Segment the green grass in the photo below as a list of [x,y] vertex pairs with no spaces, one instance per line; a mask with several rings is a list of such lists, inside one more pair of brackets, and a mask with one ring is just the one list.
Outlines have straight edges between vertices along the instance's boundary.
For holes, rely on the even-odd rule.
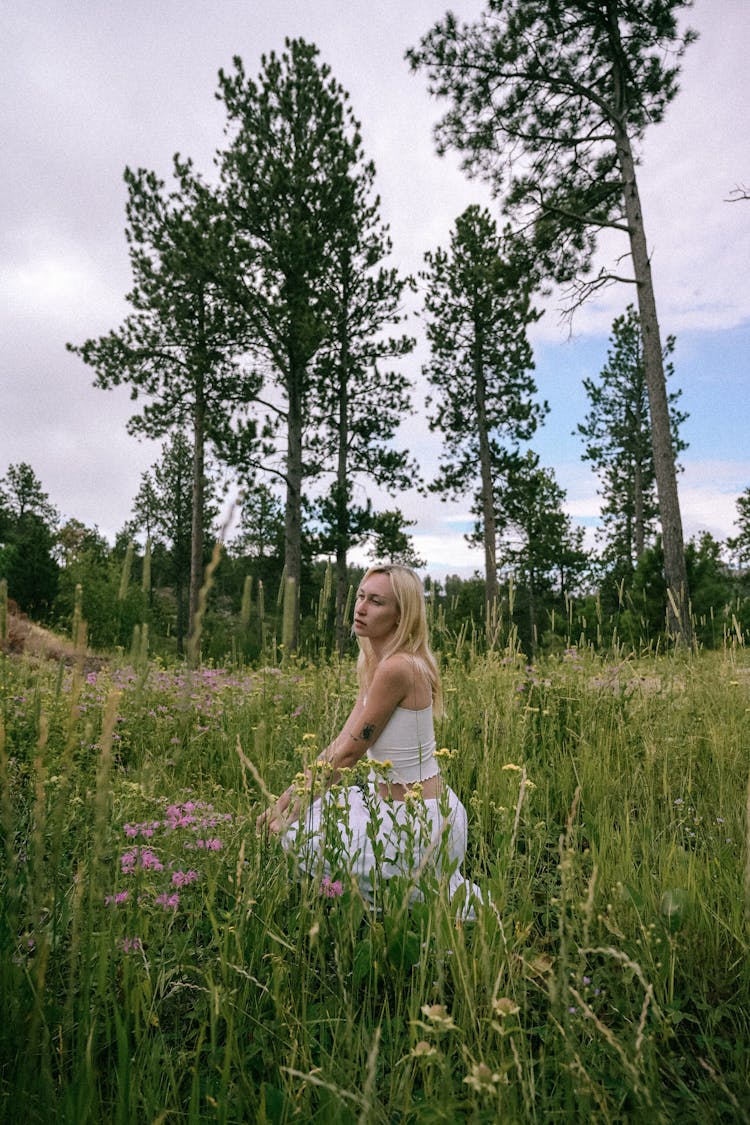
[[341,897],[322,896],[319,879],[300,878],[278,843],[255,835],[254,820],[264,801],[257,781],[277,793],[340,725],[354,697],[353,667],[288,661],[280,668],[187,671],[145,662],[92,675],[0,656],[0,810],[4,855],[0,927],[3,1018],[0,1022],[0,1119],[30,1122],[520,1122],[740,1122],[750,1120],[750,969],[746,863],[750,664],[744,651],[609,661],[572,651],[530,669],[512,654],[480,657],[462,648],[443,656],[447,706],[438,734],[446,775],[470,813],[470,844],[464,870],[487,894],[476,923],[460,925],[439,887],[412,907],[405,886],[387,887],[375,914],[346,882]]

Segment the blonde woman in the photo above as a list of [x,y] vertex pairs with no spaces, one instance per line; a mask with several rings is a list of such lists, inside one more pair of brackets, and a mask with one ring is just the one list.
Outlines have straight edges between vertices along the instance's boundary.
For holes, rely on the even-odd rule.
[[[471,917],[470,895],[480,896],[477,888],[464,880],[458,869],[466,851],[467,821],[465,808],[441,777],[437,758],[433,716],[442,710],[441,676],[429,645],[423,586],[415,572],[400,565],[370,567],[357,588],[353,629],[360,646],[358,665],[359,694],[345,725],[305,777],[310,796],[292,784],[259,819],[258,825],[280,834],[286,847],[297,853],[304,868],[318,867],[324,875],[354,874],[365,897],[373,897],[376,879],[398,875],[417,876],[431,863],[439,872],[447,870],[451,897],[459,887],[465,887],[464,917]],[[351,767],[365,756],[374,764],[365,792],[352,785],[335,808],[335,832],[330,831],[331,795],[311,796],[337,781],[341,771]]]

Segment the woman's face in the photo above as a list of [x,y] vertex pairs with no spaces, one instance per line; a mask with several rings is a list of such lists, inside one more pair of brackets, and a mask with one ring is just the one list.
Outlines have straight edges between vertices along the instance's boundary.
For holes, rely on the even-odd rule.
[[366,637],[373,641],[386,641],[395,631],[400,617],[388,573],[373,573],[362,582],[357,592],[354,613],[354,632],[359,637]]

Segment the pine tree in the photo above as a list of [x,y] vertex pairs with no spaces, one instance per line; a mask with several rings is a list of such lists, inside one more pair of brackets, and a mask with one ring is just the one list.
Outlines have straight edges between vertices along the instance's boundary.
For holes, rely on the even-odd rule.
[[734,552],[737,560],[737,564],[740,569],[750,568],[750,486],[737,498],[737,518],[735,522],[738,529],[738,535],[727,540],[727,547]]
[[486,600],[489,606],[497,600],[497,585],[495,504],[499,487],[520,441],[530,439],[548,407],[534,402],[533,359],[526,328],[539,317],[531,304],[531,286],[516,257],[516,241],[506,232],[502,237],[488,211],[472,205],[457,219],[449,250],[426,253],[425,290],[426,331],[432,355],[424,370],[436,393],[429,418],[431,429],[441,431],[444,443],[438,476],[430,488],[446,495],[461,496],[474,490],[485,557]]
[[[392,248],[387,230],[379,218],[379,201],[373,194],[374,166],[360,158],[348,175],[349,201],[336,236],[331,259],[331,292],[335,325],[333,337],[322,346],[314,364],[313,416],[317,426],[312,448],[323,468],[333,471],[334,482],[328,496],[318,503],[316,514],[322,525],[320,548],[335,557],[336,638],[339,652],[343,652],[347,640],[344,613],[349,587],[348,551],[377,531],[383,518],[392,522],[395,513],[374,513],[369,497],[363,505],[355,501],[357,481],[364,481],[363,492],[372,484],[391,490],[413,487],[419,480],[415,463],[392,443],[398,428],[411,411],[408,381],[400,372],[384,368],[384,363],[410,353],[416,341],[403,334],[392,338],[385,333],[401,321],[401,298],[408,281],[382,264]],[[406,537],[399,526],[406,552]]]
[[[164,542],[169,551],[169,564],[166,577],[174,589],[176,608],[176,636],[178,653],[183,654],[190,623],[189,604],[186,595],[190,590],[193,572],[194,482],[194,457],[190,441],[182,431],[178,430],[162,445],[161,456],[149,472],[142,474],[141,485],[133,503],[133,512],[137,528],[144,531],[147,537]],[[217,514],[215,479],[204,463],[200,493],[202,508],[199,518],[203,529],[209,529]]]
[[[203,576],[205,451],[207,441],[220,448],[230,443],[232,415],[254,400],[258,387],[258,376],[241,369],[237,359],[245,343],[245,319],[227,298],[218,280],[226,269],[228,226],[215,195],[194,172],[191,162],[174,158],[175,189],[166,195],[164,182],[145,169],[124,171],[128,192],[126,233],[134,285],[127,298],[134,311],[117,331],[69,348],[96,371],[95,385],[106,390],[124,383],[130,385],[132,398],[146,398],[142,412],[130,418],[129,431],[155,438],[189,427],[192,447],[192,476],[189,614],[191,622],[195,615]],[[254,439],[252,424],[244,432]]]
[[[600,480],[603,528],[606,538],[604,561],[614,564],[617,574],[628,579],[647,544],[653,541],[658,513],[650,417],[639,318],[634,306],[629,305],[624,315],[614,319],[607,360],[597,380],[584,378],[584,386],[590,402],[590,412],[576,430],[585,440],[583,459],[590,461]],[[680,454],[687,446],[679,437],[679,428],[688,416],[677,409],[680,390],[668,393],[674,454]],[[665,378],[670,379],[674,367],[668,358],[673,352],[676,340],[669,335],[664,348]]]
[[[330,68],[318,60],[318,48],[299,39],[287,40],[284,53],[264,56],[257,82],[248,77],[240,58],[234,58],[234,73],[219,72],[219,96],[227,109],[229,142],[219,159],[228,214],[234,231],[232,271],[226,278],[228,291],[249,320],[254,347],[269,366],[275,388],[264,398],[270,415],[283,431],[283,469],[278,471],[285,481],[285,563],[287,578],[295,583],[297,600],[301,578],[303,482],[321,468],[313,456],[305,463],[305,440],[313,412],[312,361],[323,344],[334,339],[336,316],[332,271],[342,226],[349,222],[352,207],[350,174],[360,161],[360,133],[341,86],[330,76]],[[298,609],[294,616],[291,643],[297,645]]]
[[[491,0],[478,22],[461,26],[453,14],[446,15],[409,54],[412,66],[428,70],[432,91],[453,103],[438,127],[438,148],[454,147],[464,154],[464,168],[487,179],[507,210],[531,234],[531,254],[541,272],[573,285],[573,306],[606,283],[625,280],[635,284],[640,315],[667,583],[675,602],[669,619],[672,633],[688,643],[691,639],[684,546],[661,345],[650,260],[636,176],[637,150],[648,125],[661,121],[678,88],[679,60],[695,33],[678,31],[677,17],[691,0]],[[606,227],[621,232],[629,244],[632,274],[623,278],[609,270],[589,277],[598,233]]]
[[500,564],[510,568],[526,595],[528,607],[529,641],[532,652],[536,650],[538,643],[539,604],[557,580],[561,602],[587,569],[588,560],[583,548],[583,529],[574,527],[570,518],[564,511],[565,492],[557,483],[552,470],[541,467],[536,453],[529,451],[524,456],[515,458],[508,471],[504,487],[496,497],[496,518],[499,531],[498,556]]
[[5,475],[0,481],[0,577],[7,580],[9,596],[16,602],[21,610],[38,618],[47,618],[57,590],[59,569],[55,558],[56,528],[60,515],[49,499],[33,469],[27,462],[9,465]]

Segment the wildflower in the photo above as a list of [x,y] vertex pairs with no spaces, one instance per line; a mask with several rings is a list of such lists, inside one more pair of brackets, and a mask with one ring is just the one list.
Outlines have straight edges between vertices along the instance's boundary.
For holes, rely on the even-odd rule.
[[302,741],[315,741],[317,737],[316,733],[310,732],[305,732],[302,736]]
[[194,870],[185,871],[179,870],[172,873],[172,884],[177,887],[182,887],[190,884],[199,878],[198,872]]
[[218,851],[223,849],[223,841],[219,838],[213,838],[209,839],[198,839],[195,845],[199,848],[204,848],[211,851]]
[[442,748],[434,750],[434,757],[440,760],[449,760],[455,757],[457,753],[457,750],[446,748]]
[[428,1043],[427,1041],[421,1040],[410,1051],[411,1056],[417,1058],[426,1058],[436,1056],[438,1052],[436,1048]]
[[120,905],[127,901],[130,893],[126,890],[112,895],[105,896],[104,902],[106,906],[115,905],[115,906]]
[[502,1019],[519,1013],[520,1009],[518,1004],[508,997],[502,997],[494,1000],[492,1004],[494,1012]]
[[159,871],[163,870],[163,865],[156,854],[149,848],[142,848],[140,854],[140,860],[141,866],[145,869]]
[[137,859],[137,851],[131,851],[123,854],[120,859],[121,865],[121,869],[124,874],[132,874],[134,870]]
[[478,1092],[493,1092],[496,1086],[501,1080],[501,1076],[491,1071],[489,1067],[484,1063],[480,1063],[473,1066],[469,1075],[464,1078],[464,1083],[469,1085]]
[[324,876],[320,885],[320,894],[326,897],[332,898],[339,897],[343,894],[343,886],[340,880],[331,881],[330,876]]
[[142,951],[143,947],[140,937],[125,937],[122,942],[122,948],[124,953],[128,954]]
[[444,1005],[438,1004],[433,1005],[423,1005],[421,1009],[422,1013],[435,1030],[450,1030],[455,1029],[455,1025],[451,1016]]
[[157,905],[161,905],[165,911],[169,909],[176,910],[179,905],[179,896],[176,892],[172,894],[163,893],[157,896],[155,901]]
[[521,767],[514,763],[507,763],[501,767],[502,771],[512,771],[521,772]]

